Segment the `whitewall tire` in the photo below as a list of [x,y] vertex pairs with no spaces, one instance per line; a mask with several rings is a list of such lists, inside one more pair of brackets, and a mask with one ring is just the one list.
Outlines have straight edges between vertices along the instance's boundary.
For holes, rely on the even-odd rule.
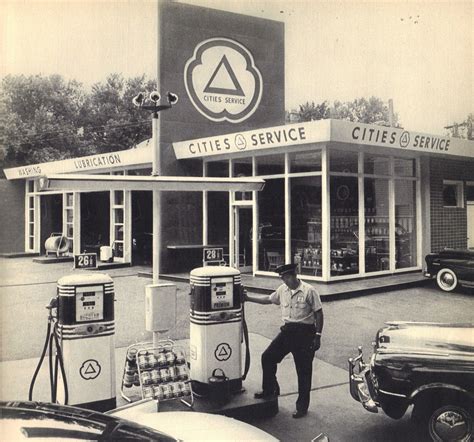
[[443,268],[438,271],[436,278],[437,283],[439,288],[444,291],[449,292],[453,291],[458,285],[458,280],[457,276],[455,272],[448,268]]

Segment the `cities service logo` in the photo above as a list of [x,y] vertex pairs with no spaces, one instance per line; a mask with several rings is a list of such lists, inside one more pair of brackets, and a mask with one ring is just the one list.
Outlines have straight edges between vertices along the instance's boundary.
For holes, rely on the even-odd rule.
[[213,38],[204,41],[197,45],[193,55],[186,63],[184,74],[186,90],[193,104],[200,113],[210,120],[217,122],[227,121],[233,123],[238,123],[246,120],[255,112],[260,102],[262,94],[262,77],[254,62],[253,57],[249,50],[236,41],[224,38]]

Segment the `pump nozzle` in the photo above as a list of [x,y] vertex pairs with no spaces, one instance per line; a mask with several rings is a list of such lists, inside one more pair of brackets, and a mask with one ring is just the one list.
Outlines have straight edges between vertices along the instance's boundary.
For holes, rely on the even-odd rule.
[[247,293],[247,291],[244,286],[241,285],[240,288],[240,300],[242,304],[246,301]]
[[46,306],[47,309],[51,310],[55,308],[57,308],[58,302],[58,301],[57,297],[53,297],[52,299],[51,297],[49,304],[47,305]]

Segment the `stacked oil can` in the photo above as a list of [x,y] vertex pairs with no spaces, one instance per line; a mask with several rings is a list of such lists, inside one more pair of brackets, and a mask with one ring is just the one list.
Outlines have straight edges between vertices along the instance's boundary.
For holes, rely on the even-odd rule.
[[[159,341],[158,346],[153,347],[151,343],[134,344],[127,349],[122,384],[122,396],[129,402],[133,401],[132,396],[140,395],[139,399],[154,399],[159,402],[172,399],[179,399],[187,405],[192,406],[193,398],[188,366],[184,349],[169,340]],[[184,399],[191,400],[190,404]]]

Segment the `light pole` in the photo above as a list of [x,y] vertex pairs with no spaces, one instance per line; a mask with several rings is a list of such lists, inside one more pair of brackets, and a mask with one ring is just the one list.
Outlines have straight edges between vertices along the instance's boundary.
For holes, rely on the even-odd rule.
[[[132,101],[135,106],[142,110],[149,111],[152,115],[152,137],[153,141],[152,166],[152,175],[157,176],[161,174],[161,167],[158,117],[159,112],[165,110],[170,109],[178,100],[178,96],[170,91],[166,93],[167,104],[158,104],[160,100],[160,94],[156,91],[152,91],[149,96],[149,100],[145,98],[145,93],[141,92],[134,97]],[[160,265],[160,246],[161,224],[161,191],[153,190],[153,258],[152,262],[153,270],[153,283],[156,284],[159,282]]]

